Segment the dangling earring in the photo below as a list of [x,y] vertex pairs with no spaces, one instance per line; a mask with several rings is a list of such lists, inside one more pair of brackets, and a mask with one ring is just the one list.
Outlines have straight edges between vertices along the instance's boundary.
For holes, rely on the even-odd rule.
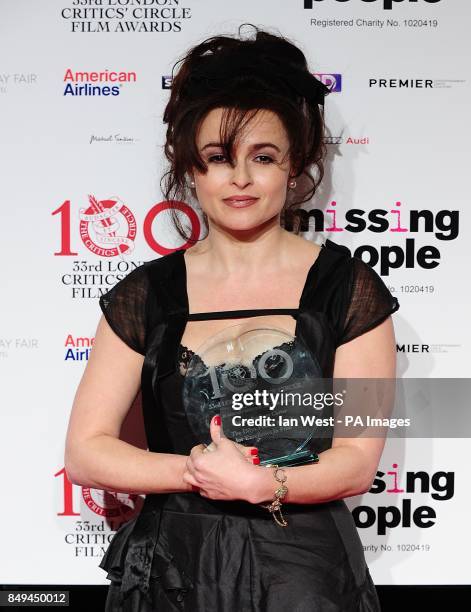
[[296,188],[297,184],[297,183],[295,179],[291,179],[293,180],[290,180],[288,184],[289,186],[289,188],[293,189]]

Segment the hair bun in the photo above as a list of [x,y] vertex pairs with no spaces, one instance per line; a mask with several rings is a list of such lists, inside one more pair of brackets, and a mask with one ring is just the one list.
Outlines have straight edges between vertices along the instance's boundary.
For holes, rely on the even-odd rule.
[[193,48],[188,58],[186,82],[181,84],[185,97],[201,97],[214,95],[215,91],[228,87],[238,89],[243,86],[264,91],[274,91],[297,99],[304,98],[308,104],[324,104],[325,97],[331,90],[309,72],[306,59],[302,51],[285,39],[259,30],[253,25],[257,33],[254,40],[242,40],[221,36],[210,38]]

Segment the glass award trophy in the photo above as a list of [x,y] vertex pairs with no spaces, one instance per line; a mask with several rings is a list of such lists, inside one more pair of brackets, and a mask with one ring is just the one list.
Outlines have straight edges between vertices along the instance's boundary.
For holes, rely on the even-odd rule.
[[321,400],[328,391],[328,379],[321,378],[321,371],[317,360],[300,340],[283,329],[273,327],[251,328],[244,323],[229,327],[206,340],[191,358],[183,383],[183,402],[190,426],[198,442],[208,445],[212,442],[210,434],[210,421],[217,414],[221,416],[223,436],[241,444],[258,448],[261,465],[295,466],[318,461],[315,440],[332,434],[325,425],[325,417],[331,415],[331,408]]

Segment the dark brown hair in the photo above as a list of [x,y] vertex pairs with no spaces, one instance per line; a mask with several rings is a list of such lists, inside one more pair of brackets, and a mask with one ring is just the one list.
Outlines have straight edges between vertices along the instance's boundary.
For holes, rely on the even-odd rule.
[[[288,197],[281,214],[281,224],[287,211],[311,199],[323,179],[325,151],[323,107],[324,97],[330,90],[309,72],[305,56],[300,49],[284,37],[266,32],[250,24],[245,24],[255,29],[254,39],[244,39],[240,37],[216,36],[205,40],[188,51],[173,67],[171,95],[164,111],[163,120],[168,124],[164,152],[170,166],[162,178],[161,185],[166,201],[187,200],[189,189],[186,179],[194,168],[205,174],[208,169],[196,146],[196,135],[201,122],[212,109],[223,108],[220,139],[224,155],[232,165],[234,144],[240,131],[262,109],[270,110],[278,115],[287,133],[289,141],[288,155],[291,163],[291,176],[298,178],[298,188]],[[172,220],[180,236],[190,242],[196,242],[182,226],[175,208],[171,208]],[[314,177],[309,170],[312,165],[317,171]],[[203,214],[206,225],[208,218]],[[295,230],[299,234],[299,224]]]

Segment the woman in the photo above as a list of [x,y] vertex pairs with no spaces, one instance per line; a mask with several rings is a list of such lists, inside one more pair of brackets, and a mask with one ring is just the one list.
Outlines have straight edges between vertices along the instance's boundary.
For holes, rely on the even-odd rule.
[[[310,199],[323,176],[323,98],[327,89],[310,74],[303,53],[286,39],[258,30],[254,39],[214,37],[189,50],[173,80],[172,92],[163,118],[168,124],[165,152],[171,165],[164,184],[167,200],[188,199],[190,189],[202,208],[208,231],[204,240],[139,266],[99,300],[103,313],[96,332],[94,348],[76,394],[67,437],[66,468],[71,482],[103,489],[147,494],[142,512],[117,531],[100,565],[110,580],[106,612],[131,611],[251,612],[378,611],[379,603],[355,525],[344,499],[370,490],[385,441],[377,438],[323,438],[318,441],[319,462],[276,470],[260,464],[256,449],[245,447],[225,437],[217,418],[211,422],[211,444],[206,447],[194,438],[182,401],[182,383],[189,361],[204,341],[227,327],[257,316],[258,323],[281,327],[303,340],[318,362],[325,378],[395,378],[395,338],[390,314],[400,306],[376,273],[346,248],[328,240],[320,247],[281,227],[288,209]],[[149,453],[119,440],[120,427],[140,387]],[[176,228],[188,239],[175,212]],[[318,173],[315,179],[308,169],[314,165]],[[281,481],[287,489],[275,495]]]

